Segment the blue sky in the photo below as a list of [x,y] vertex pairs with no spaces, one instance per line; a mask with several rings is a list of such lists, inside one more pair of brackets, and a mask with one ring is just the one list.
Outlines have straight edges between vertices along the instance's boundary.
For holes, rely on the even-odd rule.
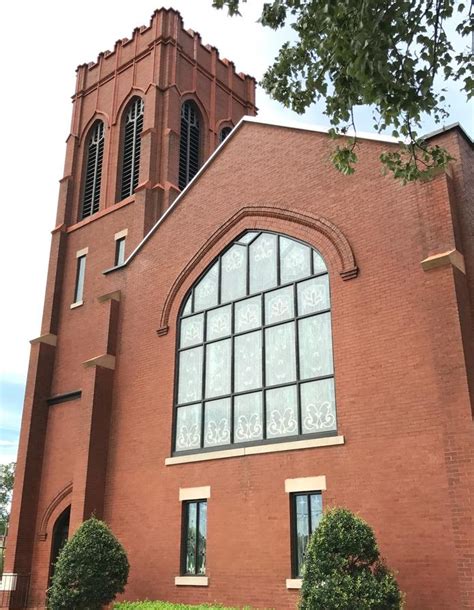
[[0,420],[1,424],[0,431],[0,463],[7,463],[16,461],[16,456],[21,418],[21,413],[23,402],[25,387],[23,380],[13,381],[6,379],[2,379],[0,386]]
[[[8,298],[0,300],[0,334],[2,341],[0,356],[0,464],[15,460],[29,353],[29,340],[39,335],[49,252],[50,232],[54,225],[59,180],[62,175],[66,138],[69,132],[71,109],[70,97],[74,90],[76,65],[95,60],[99,52],[112,48],[116,39],[130,37],[134,27],[148,23],[151,13],[161,4],[155,0],[100,0],[84,0],[75,4],[53,0],[40,2],[4,2],[0,4],[0,20],[8,25],[0,38],[1,55],[12,59],[2,65],[2,80],[14,94],[0,96],[0,114],[5,119],[2,124],[2,141],[8,142],[8,154],[2,160],[2,170],[7,177],[2,186],[2,225],[13,229],[3,232],[0,242],[0,259],[2,263],[2,285]],[[234,60],[237,69],[260,78],[289,34],[288,30],[274,32],[256,23],[263,1],[253,0],[244,5],[244,17],[229,19],[225,12],[212,9],[210,0],[176,0],[168,3],[181,12],[186,27],[200,32],[204,44],[212,44],[220,50],[221,56]],[[256,96],[261,119],[328,126],[328,121],[319,107],[310,108],[304,116],[298,116],[271,100],[259,89]],[[446,124],[460,121],[472,138],[474,134],[473,108],[453,84],[449,84],[447,97],[451,107]],[[355,114],[359,131],[373,132],[371,112],[362,107]],[[438,127],[427,117],[422,126],[425,134]],[[19,29],[27,44],[18,44]],[[45,19],[44,15],[54,15],[54,19]]]

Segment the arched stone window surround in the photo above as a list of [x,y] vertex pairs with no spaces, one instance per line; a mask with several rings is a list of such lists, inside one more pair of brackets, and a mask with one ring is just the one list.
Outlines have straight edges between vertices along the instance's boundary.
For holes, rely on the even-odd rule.
[[116,109],[113,114],[113,119],[110,121],[113,126],[122,124],[122,122],[125,110],[127,109],[131,101],[135,97],[141,97],[144,102],[146,101],[146,93],[150,87],[148,87],[146,91],[144,89],[137,87],[131,87],[126,95],[120,103]]
[[[309,377],[307,373],[300,373],[299,368],[296,377],[282,383],[281,385],[293,385],[293,379],[297,379],[297,385],[292,388],[279,388],[282,389],[294,390],[293,397],[290,402],[295,401],[294,408],[294,416],[299,419],[298,429],[292,429],[295,427],[287,427],[276,434],[270,432],[269,426],[274,425],[273,417],[274,413],[273,406],[269,406],[269,399],[271,394],[276,392],[270,387],[280,384],[280,380],[275,381],[271,381],[269,377],[262,377],[259,387],[264,389],[262,394],[261,390],[256,390],[255,394],[260,394],[263,398],[263,402],[260,406],[260,412],[268,414],[267,426],[263,435],[259,440],[257,437],[250,437],[246,440],[242,442],[242,434],[238,439],[237,420],[237,409],[238,399],[242,398],[241,394],[245,394],[250,398],[248,390],[243,388],[239,390],[233,377],[238,373],[228,373],[232,375],[231,390],[231,395],[228,400],[223,397],[229,390],[223,390],[221,394],[223,398],[222,399],[217,398],[217,394],[208,394],[206,384],[206,391],[200,394],[201,398],[195,400],[198,404],[194,405],[201,414],[199,417],[201,422],[196,428],[201,428],[200,439],[193,441],[189,444],[184,443],[182,431],[183,429],[183,417],[187,418],[194,408],[190,403],[195,402],[194,397],[190,400],[178,395],[179,373],[178,371],[179,367],[178,363],[180,358],[179,354],[189,352],[191,344],[186,344],[180,343],[179,332],[177,333],[177,344],[176,384],[176,388],[173,430],[173,441],[177,442],[174,446],[176,456],[203,451],[208,451],[214,449],[222,449],[230,447],[238,447],[240,442],[247,444],[258,444],[281,440],[292,440],[296,438],[310,438],[316,436],[324,436],[337,434],[337,430],[335,425],[334,398],[333,390],[329,386],[332,386],[333,381],[332,374],[332,364],[330,365],[330,369],[316,373],[313,368],[314,381],[308,383]],[[270,235],[272,234],[277,243],[284,244],[281,240],[297,242],[303,242],[303,246],[312,246],[326,255],[329,269],[332,272],[339,268],[340,275],[343,280],[349,279],[356,276],[357,272],[357,268],[349,244],[340,231],[331,223],[320,218],[318,219],[312,218],[312,222],[313,228],[318,225],[320,235],[316,235],[314,231],[308,231],[307,226],[311,220],[305,216],[306,221],[302,227],[300,222],[298,227],[296,222],[301,220],[301,218],[296,219],[293,213],[286,211],[279,211],[274,208],[271,209],[271,214],[269,214],[269,208],[265,208],[264,212],[268,215],[265,220],[262,216],[259,221],[255,217],[255,207],[253,210],[254,221],[253,226],[249,223],[249,217],[244,221],[243,217],[238,213],[235,217],[240,217],[238,221],[233,223],[234,227],[226,232],[221,227],[222,231],[218,231],[215,233],[221,236],[223,232],[225,236],[220,241],[216,234],[212,244],[207,243],[198,253],[191,263],[196,263],[196,258],[200,258],[199,264],[196,265],[201,273],[190,272],[188,265],[185,271],[193,277],[192,283],[189,276],[185,282],[188,292],[191,286],[197,286],[201,277],[207,274],[212,266],[210,264],[217,255],[220,257],[225,256],[226,251],[234,249],[233,242],[235,240],[229,237],[240,236],[239,241],[244,232],[255,228],[254,236],[261,231]],[[300,311],[298,306],[298,314],[297,312],[295,300],[294,316],[295,314],[294,322],[286,321],[286,317],[283,324],[279,321],[274,322],[266,320],[265,315],[262,322],[266,330],[261,327],[261,332],[255,334],[267,337],[277,328],[281,329],[285,326],[302,329],[298,332],[304,343],[308,343],[304,338],[307,331],[303,331],[302,323],[310,322],[311,324],[315,324],[317,319],[320,323],[324,318],[328,319],[329,314],[322,308],[315,316],[312,311],[309,314],[311,318],[303,319],[300,316],[306,317],[306,312]],[[230,358],[229,362],[230,370],[234,371],[234,362],[237,367],[237,352],[235,348],[236,342],[224,338],[220,339],[220,334],[217,339],[204,335],[204,340],[203,348],[197,347],[196,352],[200,351],[202,355],[208,352],[209,347],[218,343],[222,344],[227,343],[231,344]],[[220,440],[216,440],[215,435],[209,435],[210,426],[216,428],[217,422],[222,423],[221,417],[228,420],[226,425],[225,421],[223,429],[231,427],[231,431],[226,430]],[[208,407],[216,408],[219,402],[226,403],[219,406],[224,408],[226,414],[223,417],[222,414],[216,414],[217,420],[213,415],[209,415],[209,427],[207,422],[204,413],[208,413]],[[296,280],[288,280],[292,285],[291,292],[296,296],[301,285],[307,287],[309,283],[313,283],[313,280]],[[309,352],[299,351],[298,340],[296,337],[294,350],[301,355],[296,360],[297,368],[304,365],[307,370],[305,353],[312,354]],[[260,297],[266,302],[267,296],[275,297],[280,292],[287,289],[273,288],[269,288]],[[228,309],[228,306],[212,305],[207,309],[208,313],[204,315],[204,320],[209,320],[209,314],[215,310]],[[180,325],[182,324],[181,320],[193,318],[198,312],[196,309],[192,314],[187,307],[180,317]],[[318,282],[328,277],[325,271],[319,268],[314,273],[316,274],[315,278]],[[320,408],[328,409],[331,413],[322,420],[319,415],[315,415],[316,410]],[[232,312],[237,313],[237,309],[233,310],[237,305],[238,301],[246,301],[251,297],[247,296],[243,296],[233,301],[234,305],[230,306]],[[290,228],[287,222],[282,222],[278,220],[278,216],[286,216],[285,221],[289,220],[288,215],[293,216],[292,220],[296,223]],[[329,334],[323,342],[329,346],[329,358],[332,363],[332,349],[329,345],[332,341]],[[232,331],[232,337],[237,341],[238,336],[243,339],[242,330],[238,331],[237,328]],[[259,362],[263,363],[265,372],[265,356],[262,361],[262,358],[265,354],[265,342],[262,355],[260,357]],[[202,368],[204,372],[203,379],[203,384],[206,375],[205,370],[206,368],[205,359]],[[194,415],[190,415],[193,428],[194,428],[198,419],[194,422]],[[282,279],[278,281],[278,286],[283,286],[283,267],[282,269]],[[165,334],[167,329],[164,328],[159,330],[159,334]],[[183,301],[179,311],[183,312],[185,303]],[[308,235],[313,237],[313,243],[309,243]],[[256,246],[258,241],[264,235],[260,234],[255,243]],[[178,290],[182,296],[187,290]],[[182,408],[188,404],[191,408],[187,410]],[[328,388],[322,389],[324,384],[329,384]],[[174,319],[177,312],[173,311],[172,319]],[[310,412],[314,414],[309,419],[307,416]],[[214,243],[219,243],[222,247],[215,246]],[[263,417],[263,424],[265,427],[265,414]],[[185,421],[185,430],[189,422]],[[235,324],[237,323],[237,318],[234,318]],[[249,335],[248,330],[243,333]],[[264,376],[268,375],[268,368],[267,373],[263,373]],[[304,393],[308,398],[303,398]],[[262,207],[258,210],[262,213]],[[203,249],[207,251],[203,255]],[[201,313],[196,317],[202,317]],[[322,335],[326,336],[326,330]],[[212,342],[206,344],[206,340]],[[276,386],[274,390],[280,390]],[[319,423],[314,425],[317,419]],[[275,236],[280,234],[280,238]],[[320,336],[318,331],[316,336]],[[266,360],[268,366],[268,356]],[[215,421],[210,421],[213,417]],[[237,220],[234,216],[233,221]],[[333,406],[328,407],[329,403]],[[277,327],[273,326],[275,322]],[[204,325],[204,334],[206,328]],[[318,342],[323,339],[317,339]],[[225,299],[221,302],[224,304]],[[178,352],[179,347],[182,349]],[[244,231],[240,230],[244,227]],[[245,294],[249,295],[249,291]],[[270,323],[270,327],[266,326]],[[320,423],[324,420],[324,424]],[[291,286],[288,286],[289,291]],[[332,400],[329,396],[332,395]],[[172,294],[173,288],[170,292]],[[175,302],[172,309],[174,309]],[[182,316],[189,316],[187,318]],[[329,336],[329,343],[327,339]],[[313,397],[314,391],[316,393]],[[260,425],[262,420],[260,418]]]
[[107,134],[110,128],[110,118],[108,114],[104,112],[97,110],[93,115],[87,122],[81,131],[79,138],[79,146],[82,148],[87,144],[87,140],[91,129],[94,124],[99,120],[103,122],[106,134]]
[[340,229],[330,221],[322,217],[269,206],[243,207],[210,236],[177,277],[167,295],[163,307],[157,334],[162,336],[168,333],[170,323],[175,324],[177,319],[179,306],[189,289],[215,257],[231,242],[245,230],[255,229],[275,231],[303,241],[320,252],[327,264],[332,282],[337,273],[345,282],[358,276],[358,269],[352,249],[347,239]]
[[61,489],[61,491],[53,498],[43,514],[38,534],[38,539],[42,541],[46,540],[49,532],[50,534],[57,519],[63,512],[71,502],[71,497],[73,486],[71,482]]
[[332,435],[337,435],[328,268],[320,254],[306,243],[275,231],[247,230],[228,245],[195,282],[181,306],[177,332],[174,425],[174,451],[176,455],[233,447]]

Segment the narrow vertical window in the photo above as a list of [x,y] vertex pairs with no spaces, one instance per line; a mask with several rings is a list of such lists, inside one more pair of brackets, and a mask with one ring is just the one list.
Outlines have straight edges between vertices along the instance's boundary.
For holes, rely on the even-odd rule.
[[183,190],[196,174],[199,168],[199,159],[201,131],[201,121],[198,109],[192,101],[187,101],[182,105],[181,112],[180,142],[179,165],[179,188]]
[[207,520],[207,503],[204,499],[197,501],[193,501],[185,502],[183,506],[184,510],[183,533],[183,548],[182,571],[183,575],[203,576],[206,572]]
[[294,578],[301,578],[302,574],[306,551],[311,535],[317,527],[322,516],[322,496],[320,492],[311,492],[309,493],[295,493],[290,496],[291,508],[292,552],[292,570]]
[[84,285],[85,275],[86,259],[86,255],[77,257],[76,277],[74,297],[74,303],[82,302],[83,298]]
[[88,216],[96,213],[99,209],[102,170],[104,143],[104,123],[101,121],[97,121],[92,128],[87,141],[87,153],[83,191],[81,213],[80,218],[82,219]]
[[125,258],[125,243],[126,237],[121,237],[123,238],[116,239],[115,256],[115,266],[121,265],[124,262]]
[[143,126],[144,104],[142,98],[134,97],[129,105],[125,115],[123,138],[123,152],[121,174],[121,188],[120,195],[122,199],[132,195],[138,184],[140,159],[141,137]]
[[227,126],[223,128],[222,128],[219,135],[219,143],[222,143],[228,136],[231,132],[233,127]]

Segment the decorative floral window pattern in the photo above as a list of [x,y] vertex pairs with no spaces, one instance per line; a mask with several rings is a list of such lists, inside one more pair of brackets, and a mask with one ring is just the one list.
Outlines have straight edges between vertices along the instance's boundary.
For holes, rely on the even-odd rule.
[[336,420],[329,285],[327,268],[319,253],[301,242],[269,232],[248,231],[226,249],[192,288],[183,305],[179,321],[175,429],[175,452],[185,452],[277,441],[282,439],[333,434],[336,430]]

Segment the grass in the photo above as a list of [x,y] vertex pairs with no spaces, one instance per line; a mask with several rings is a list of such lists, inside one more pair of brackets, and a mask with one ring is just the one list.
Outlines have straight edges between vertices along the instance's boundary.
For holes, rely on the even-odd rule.
[[[227,606],[222,606],[219,604],[201,604],[197,606],[189,606],[186,604],[173,604],[170,602],[151,602],[147,601],[145,602],[124,602],[114,605],[114,610],[239,610],[238,608],[230,608]],[[253,610],[249,606],[245,606],[245,608],[241,608],[240,610]]]

